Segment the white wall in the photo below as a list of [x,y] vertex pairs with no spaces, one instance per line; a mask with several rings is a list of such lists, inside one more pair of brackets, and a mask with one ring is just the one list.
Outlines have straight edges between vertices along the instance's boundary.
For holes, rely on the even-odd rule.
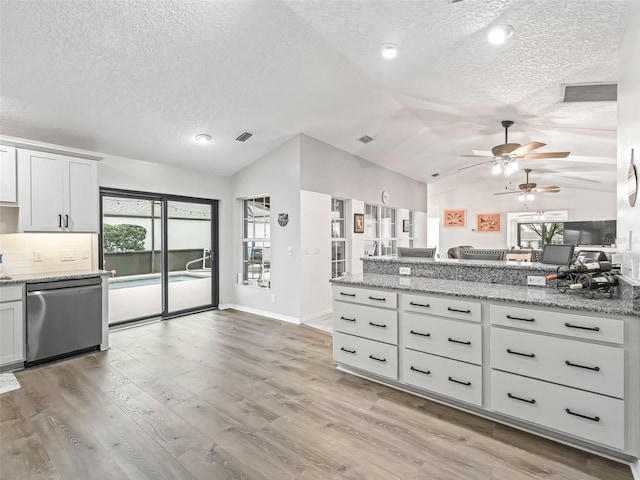
[[232,279],[234,270],[230,253],[232,249],[231,238],[228,226],[231,221],[231,183],[229,177],[213,176],[185,169],[120,157],[108,156],[98,163],[98,180],[100,187],[104,187],[147,192],[178,195],[218,200],[219,212],[219,246],[222,253],[219,258],[219,276],[220,280],[219,293],[219,303],[224,305],[233,299]]
[[640,15],[640,6],[637,2],[632,7],[634,11],[629,17],[627,28],[621,51],[620,66],[626,69],[618,84],[618,153],[617,182],[618,186],[617,209],[618,248],[622,256],[623,273],[626,277],[631,278],[632,270],[631,266],[633,261],[633,271],[635,280],[640,280],[640,197],[637,201],[635,207],[631,207],[628,201],[626,186],[627,173],[630,165],[631,149],[634,149],[634,162],[640,174],[640,32],[636,23]]
[[[507,248],[507,228],[506,224],[508,212],[521,212],[527,210],[534,212],[541,210],[568,210],[568,221],[616,219],[616,192],[604,192],[588,190],[580,190],[563,188],[561,192],[553,194],[538,194],[534,200],[529,203],[527,208],[517,200],[517,195],[506,195],[494,196],[495,186],[489,183],[481,183],[473,190],[465,188],[447,190],[437,185],[432,185],[429,191],[429,219],[440,220],[439,250],[442,257],[450,247],[461,245],[471,245],[476,248]],[[501,213],[502,227],[500,232],[476,232],[476,215],[480,213]],[[466,227],[444,227],[442,217],[444,209],[466,209]]]
[[[241,271],[242,262],[241,253],[242,223],[241,198],[270,194],[272,205],[271,228],[271,289],[239,284],[233,280],[233,296],[229,303],[243,308],[248,311],[261,312],[288,321],[296,322],[300,321],[301,226],[300,197],[300,141],[298,135],[234,175],[231,184],[231,196],[234,200],[231,227],[232,246],[227,250],[231,259],[234,280]],[[278,213],[289,213],[289,224],[284,227],[277,225]],[[290,247],[293,255],[287,254]],[[327,223],[326,230],[331,227]]]
[[381,196],[383,189],[389,193],[389,201],[388,206],[395,208],[402,208],[418,211],[426,211],[427,205],[427,185],[387,169],[313,138],[301,134],[301,175],[300,184],[302,189],[324,193],[339,198],[361,200],[366,203],[382,205]]
[[[301,292],[301,321],[305,322],[319,315],[325,314],[332,309],[332,295],[329,280],[331,276],[331,195],[324,194],[302,190],[300,194],[301,226],[301,272],[300,276]],[[325,281],[317,281],[321,278]]]

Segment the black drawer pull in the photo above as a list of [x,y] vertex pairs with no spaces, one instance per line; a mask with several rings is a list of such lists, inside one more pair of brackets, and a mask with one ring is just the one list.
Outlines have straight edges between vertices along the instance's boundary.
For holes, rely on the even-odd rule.
[[454,339],[453,339],[449,337],[448,340],[449,342],[461,344],[467,345],[471,345],[471,341],[462,341]]
[[356,322],[356,319],[354,318],[350,318],[342,316],[341,315],[340,319],[343,320],[351,322]]
[[507,319],[523,321],[530,322],[535,322],[535,318],[527,318],[515,317],[510,315],[506,315],[506,317]]
[[462,310],[456,309],[449,307],[446,309],[449,311],[461,313],[471,313],[471,310]]
[[60,214],[58,215],[59,219],[59,228],[62,228],[62,215]]
[[600,328],[598,327],[587,327],[570,324],[571,323],[566,322],[565,325],[566,327],[592,331],[596,331],[596,332],[600,331]]
[[340,292],[340,295],[344,296],[355,297],[356,297],[356,294],[352,294],[348,293]]
[[568,408],[565,409],[565,410],[567,414],[573,415],[579,417],[597,422],[601,421],[600,420],[600,417],[597,416],[593,417],[588,416],[573,412]]
[[535,354],[532,353],[530,354],[523,353],[511,350],[512,349],[507,348],[507,353],[513,354],[517,355],[531,358],[535,358]]
[[410,331],[411,334],[420,336],[429,337],[431,336],[430,333],[423,333],[417,332],[413,330]]
[[573,363],[569,361],[565,361],[565,363],[566,365],[576,367],[590,370],[595,371],[600,371],[600,369],[598,366],[592,367],[582,365]]
[[418,369],[412,366],[411,365],[410,370],[427,375],[430,375],[430,371],[426,371]]
[[417,306],[426,308],[430,308],[430,304],[424,304],[416,303],[412,301],[410,303],[411,306]]
[[380,362],[386,362],[386,359],[382,358],[383,359],[379,358],[378,358],[372,355],[369,355],[369,358]]
[[67,213],[65,216],[65,228],[68,228],[69,226],[69,216]]
[[386,298],[381,298],[369,296],[368,298],[371,300],[380,301],[386,301]]
[[467,386],[471,386],[471,382],[465,382],[458,380],[455,379],[450,376],[448,378],[449,381],[460,384]]
[[536,404],[536,400],[534,399],[530,399],[530,400],[522,398],[515,396],[510,393],[506,393],[509,398],[524,402],[532,404]]
[[344,351],[348,353],[355,354],[356,352],[356,350],[349,350],[343,347],[341,347],[341,350]]
[[386,324],[379,324],[371,322],[369,322],[369,325],[382,328],[386,328],[387,327]]

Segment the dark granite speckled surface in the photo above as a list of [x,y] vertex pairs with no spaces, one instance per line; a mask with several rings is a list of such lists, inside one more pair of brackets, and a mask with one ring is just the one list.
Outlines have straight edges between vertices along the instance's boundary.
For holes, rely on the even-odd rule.
[[528,305],[563,308],[571,310],[618,315],[632,315],[640,318],[640,311],[634,311],[631,302],[625,301],[618,298],[611,299],[601,298],[590,299],[577,292],[560,293],[556,289],[537,287],[526,287],[514,285],[498,285],[489,283],[416,277],[370,273],[366,273],[332,280],[333,284],[342,285],[370,287],[420,293],[435,294],[469,298],[481,300],[511,302]]
[[9,279],[0,280],[0,286],[25,283],[44,282],[48,281],[69,280],[95,277],[100,276],[106,276],[110,275],[110,272],[101,270],[92,270],[90,271],[69,272],[59,273],[54,272],[17,275],[8,275]]

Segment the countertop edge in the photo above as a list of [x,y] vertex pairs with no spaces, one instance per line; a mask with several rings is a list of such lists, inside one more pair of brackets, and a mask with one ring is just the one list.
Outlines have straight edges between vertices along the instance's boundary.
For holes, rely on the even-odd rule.
[[59,273],[57,272],[50,272],[39,274],[15,275],[5,280],[0,280],[0,286],[17,285],[17,284],[64,280],[68,280],[107,276],[111,275],[109,271],[99,270],[98,271],[72,272]]

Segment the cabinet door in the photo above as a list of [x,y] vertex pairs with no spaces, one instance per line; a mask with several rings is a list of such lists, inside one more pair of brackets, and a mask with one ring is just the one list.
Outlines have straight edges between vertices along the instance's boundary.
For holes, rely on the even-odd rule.
[[97,166],[95,161],[73,158],[69,158],[64,174],[65,213],[64,224],[65,230],[77,232],[97,232],[99,220]]
[[64,157],[58,155],[26,150],[19,150],[20,174],[20,207],[21,229],[26,232],[31,231],[43,232],[62,231],[64,209],[63,186]]
[[24,361],[24,324],[22,308],[22,301],[14,301],[12,302],[0,303],[0,366],[13,363]]
[[0,202],[17,202],[17,181],[16,158],[16,151],[14,147],[9,147],[0,145]]

